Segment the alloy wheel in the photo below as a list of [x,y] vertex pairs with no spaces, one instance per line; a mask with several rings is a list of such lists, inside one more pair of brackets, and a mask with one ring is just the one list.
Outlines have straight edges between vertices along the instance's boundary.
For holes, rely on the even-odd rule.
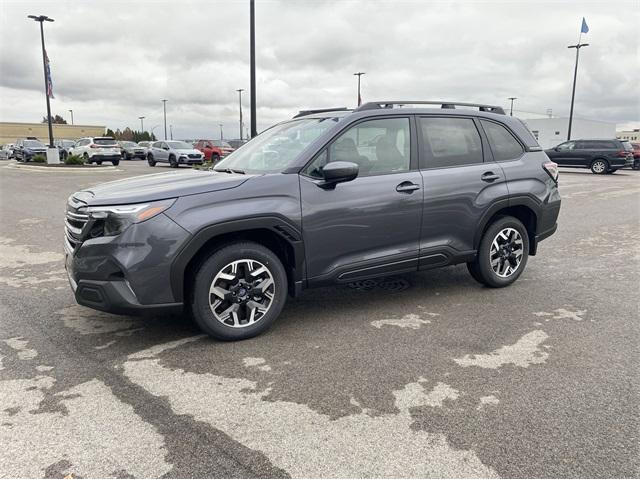
[[250,259],[241,259],[229,263],[218,272],[212,281],[209,291],[209,306],[215,318],[224,325],[235,328],[241,328],[253,325],[265,316],[272,305],[275,293],[275,284],[272,273],[265,265],[258,261]]
[[592,166],[592,171],[593,169],[594,173],[600,174],[604,172],[606,168],[606,164],[602,161],[598,160],[594,162]]
[[504,228],[497,234],[492,243],[489,254],[490,265],[495,274],[502,278],[506,278],[512,275],[519,267],[523,257],[523,241],[519,232],[513,228]]

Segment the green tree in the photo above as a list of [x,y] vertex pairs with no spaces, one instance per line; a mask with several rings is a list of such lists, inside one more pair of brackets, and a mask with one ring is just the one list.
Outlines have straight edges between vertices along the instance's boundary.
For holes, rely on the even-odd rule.
[[[56,114],[55,116],[52,116],[52,123],[55,124],[67,124],[67,122],[64,118],[59,115]],[[44,116],[41,123],[47,123],[48,121],[46,116]]]

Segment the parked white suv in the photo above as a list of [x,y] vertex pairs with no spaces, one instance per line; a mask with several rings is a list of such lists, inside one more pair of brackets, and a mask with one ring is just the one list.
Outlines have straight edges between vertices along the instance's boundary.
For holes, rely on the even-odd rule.
[[114,166],[118,165],[121,158],[121,149],[113,137],[88,137],[79,139],[69,153],[70,154],[82,156],[86,163],[95,163],[99,165],[104,161],[111,162]]

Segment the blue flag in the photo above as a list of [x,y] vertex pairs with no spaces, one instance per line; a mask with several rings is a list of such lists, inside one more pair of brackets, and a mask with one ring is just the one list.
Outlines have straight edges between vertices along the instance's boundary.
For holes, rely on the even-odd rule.
[[51,76],[51,72],[49,60],[49,59],[47,54],[45,50],[45,58],[46,80],[46,92],[48,97],[54,99],[52,81]]
[[589,28],[584,17],[583,16],[581,28],[581,33],[588,33],[589,29]]

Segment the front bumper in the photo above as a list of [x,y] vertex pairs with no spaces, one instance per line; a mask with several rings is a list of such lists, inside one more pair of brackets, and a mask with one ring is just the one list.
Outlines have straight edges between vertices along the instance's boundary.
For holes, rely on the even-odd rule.
[[138,315],[143,314],[173,313],[182,311],[183,303],[175,301],[170,282],[170,271],[172,260],[177,252],[190,237],[189,233],[162,213],[150,220],[132,225],[119,236],[107,237],[105,236],[87,240],[74,248],[65,238],[66,268],[70,283],[78,304],[102,311],[118,314]]
[[191,158],[182,156],[178,158],[178,163],[181,164],[202,164],[204,161],[204,157],[195,158]]

